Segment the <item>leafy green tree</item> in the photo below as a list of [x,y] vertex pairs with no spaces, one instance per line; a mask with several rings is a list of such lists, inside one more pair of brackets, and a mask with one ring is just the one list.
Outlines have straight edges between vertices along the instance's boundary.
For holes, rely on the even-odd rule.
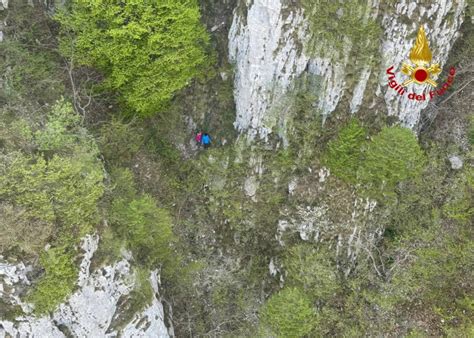
[[350,182],[355,182],[356,178],[357,170],[360,164],[362,157],[362,153],[361,148],[364,141],[365,141],[366,131],[360,124],[357,119],[354,118],[340,131],[336,139],[329,142],[327,153],[324,158],[326,165],[330,168],[332,173],[338,177]]
[[79,127],[80,118],[77,114],[73,113],[71,104],[63,100],[54,105],[48,115],[44,128],[38,129],[34,134],[34,140],[37,146],[37,149],[44,152],[59,154],[59,153],[68,154],[75,151],[75,147],[78,145],[85,145],[89,147],[89,151],[93,150],[95,153],[99,153],[95,145],[87,144],[90,139],[85,131]]
[[260,315],[261,323],[273,333],[280,337],[302,337],[311,333],[315,327],[316,323],[316,313],[306,295],[301,289],[288,287],[282,290],[278,293],[272,296],[263,307]]
[[42,12],[39,6],[32,6],[26,1],[17,1],[5,11],[1,11],[2,21],[7,28],[2,30],[7,36],[2,42],[0,50],[0,72],[2,76],[2,84],[0,88],[0,104],[3,109],[12,111],[16,113],[21,111],[23,116],[29,116],[33,105],[35,110],[47,103],[53,104],[64,91],[61,62],[57,51],[53,48],[44,48],[54,44],[55,38],[51,33],[48,15]]
[[[13,239],[11,245],[15,242],[28,251],[29,244],[33,247],[42,246],[50,234],[60,241],[61,236],[81,236],[88,232],[99,220],[99,216],[97,204],[104,191],[102,165],[97,158],[97,148],[85,130],[80,127],[70,104],[60,101],[52,109],[47,119],[45,126],[33,132],[27,123],[22,125],[23,135],[14,135],[13,138],[23,138],[26,149],[36,149],[40,151],[31,154],[27,152],[11,151],[0,155],[0,198],[12,207],[23,211],[15,217],[17,222],[31,228],[36,228],[34,232],[46,232],[29,243],[23,243]],[[8,224],[4,227],[14,227],[14,224]],[[8,135],[8,130],[3,131]]]
[[129,246],[136,255],[137,260],[146,265],[150,265],[163,263],[169,259],[171,254],[170,245],[172,236],[170,215],[163,209],[158,208],[153,198],[148,195],[144,195],[123,205],[121,201],[117,201],[113,207],[113,220],[119,227],[119,231],[122,236],[127,239]]
[[130,0],[125,2],[116,0],[99,0],[95,1],[73,0],[70,12],[63,12],[57,16],[62,28],[61,51],[76,63],[97,67],[107,75],[104,84],[109,89],[118,90],[130,108],[142,115],[150,115],[163,109],[171,99],[174,93],[187,85],[190,80],[202,72],[202,66],[206,64],[205,48],[210,40],[200,20],[199,6],[197,0],[155,1]]

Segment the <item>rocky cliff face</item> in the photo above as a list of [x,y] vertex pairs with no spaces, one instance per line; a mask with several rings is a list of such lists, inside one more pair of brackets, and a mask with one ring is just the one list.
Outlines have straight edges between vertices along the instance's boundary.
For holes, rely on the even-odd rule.
[[[354,60],[349,60],[347,56],[351,47],[349,41],[342,60],[329,57],[320,57],[308,54],[306,49],[312,34],[303,9],[298,7],[295,3],[281,0],[241,1],[240,7],[236,10],[229,38],[230,59],[236,66],[235,97],[237,112],[235,127],[246,134],[252,139],[258,136],[264,139],[280,124],[285,117],[275,111],[285,94],[294,83],[295,79],[305,74],[317,76],[320,83],[314,90],[321,113],[327,115],[334,111],[345,95],[350,101],[350,112],[355,113],[359,110],[364,99],[371,76],[375,78],[373,89],[376,94],[366,105],[373,107],[375,100],[382,100],[385,104],[384,113],[398,117],[401,123],[411,128],[416,128],[420,118],[420,112],[428,105],[428,101],[422,102],[412,101],[398,95],[396,91],[387,90],[386,68],[394,65],[399,73],[402,62],[406,61],[420,25],[425,25],[435,61],[444,67],[451,47],[458,36],[458,31],[463,20],[463,11],[466,5],[465,1],[442,0],[416,3],[412,1],[400,0],[386,5],[387,1],[369,0],[368,5],[374,16],[383,23],[383,40],[370,42],[379,45],[381,60],[378,66],[367,66],[360,69],[356,75],[359,80],[348,82],[348,75],[354,71]],[[396,81],[402,83],[402,74],[397,74]],[[416,88],[411,84],[406,91],[411,92]],[[381,109],[378,104],[375,113]]]
[[163,307],[159,299],[159,276],[156,270],[150,273],[150,280],[154,293],[149,305],[119,329],[115,329],[111,326],[121,314],[121,304],[126,296],[133,290],[136,280],[128,260],[124,258],[112,265],[105,266],[96,271],[90,271],[91,261],[98,246],[99,238],[95,236],[87,236],[83,241],[82,248],[84,252],[77,283],[77,291],[51,315],[39,317],[30,315],[33,306],[21,301],[19,297],[19,292],[28,288],[30,282],[28,277],[31,267],[26,266],[22,263],[12,264],[0,261],[0,289],[3,302],[21,306],[26,315],[15,318],[16,321],[0,320],[0,337],[65,337],[73,335],[83,337],[114,337],[121,335],[128,337],[169,337],[168,329],[165,325]]
[[[446,62],[463,20],[466,2],[449,0],[417,2],[403,0],[393,1],[368,0],[364,20],[373,19],[382,27],[381,40],[368,42],[378,46],[379,53],[364,63],[350,57],[353,41],[344,41],[344,47],[340,55],[314,52],[308,47],[313,43],[311,25],[303,8],[293,1],[277,0],[242,0],[236,9],[229,37],[229,53],[231,62],[235,65],[235,84],[234,91],[236,106],[235,128],[251,143],[258,140],[268,141],[270,134],[276,134],[287,146],[289,134],[287,121],[291,118],[292,111],[286,103],[288,95],[298,89],[298,81],[303,78],[307,82],[306,87],[315,97],[314,105],[323,116],[323,120],[337,109],[356,114],[362,110],[370,110],[371,114],[384,114],[396,117],[401,124],[416,131],[419,126],[422,110],[428,106],[429,101],[408,100],[407,93],[421,93],[428,88],[413,84],[408,86],[405,97],[388,87],[387,68],[394,66],[395,80],[402,84],[407,78],[401,71],[402,62],[407,62],[420,26],[425,27],[433,56],[433,62],[449,70]],[[334,241],[338,257],[350,264],[343,267],[348,274],[361,251],[371,250],[383,234],[383,211],[379,209],[374,201],[357,198],[349,191],[338,191],[339,187],[325,183],[331,172],[327,168],[321,167],[293,179],[289,184],[290,200],[295,200],[296,207],[282,209],[278,229],[279,233],[297,232],[303,240],[317,242],[325,240]],[[245,190],[252,190],[251,196],[258,195],[258,179],[253,178],[252,189],[246,180]],[[266,163],[260,163],[256,172],[265,170]],[[446,81],[441,76],[437,81],[440,86]],[[331,50],[331,46],[321,46],[322,49]]]
[[[366,14],[378,19],[383,29],[382,41],[374,41],[379,47],[380,61],[354,69],[354,60],[349,58],[351,45],[349,40],[340,58],[308,52],[312,34],[307,15],[297,1],[281,0],[240,0],[235,9],[228,39],[229,59],[235,66],[234,96],[237,111],[234,127],[250,141],[267,140],[275,133],[288,145],[287,121],[292,113],[286,104],[286,98],[296,87],[301,78],[310,78],[308,89],[316,96],[314,104],[326,118],[343,103],[353,115],[368,108],[374,113],[394,116],[403,124],[416,130],[422,111],[429,103],[410,101],[389,89],[386,69],[393,65],[396,71],[396,81],[402,83],[405,77],[399,72],[402,62],[406,61],[420,25],[425,26],[435,62],[445,68],[448,55],[457,37],[466,4],[465,0],[445,0],[416,2],[405,0],[392,1],[366,0],[371,12]],[[20,293],[29,287],[31,268],[22,263],[9,263],[0,260],[0,299],[7,303],[19,305],[27,315],[0,320],[0,337],[13,336],[63,337],[72,335],[92,337],[135,336],[163,337],[172,336],[174,332],[165,326],[165,317],[159,294],[159,274],[151,271],[149,279],[154,291],[150,304],[127,322],[115,325],[122,312],[121,302],[133,289],[136,282],[129,258],[90,272],[91,261],[97,248],[99,239],[90,235],[83,242],[83,257],[76,292],[50,316],[36,317],[31,314],[32,306],[20,301]],[[288,185],[290,203],[280,211],[277,227],[280,244],[284,245],[283,234],[288,231],[297,232],[303,240],[318,242],[332,239],[338,255],[353,263],[361,251],[370,249],[383,234],[383,225],[379,221],[381,212],[374,201],[357,197],[353,192],[327,183],[332,178],[328,168],[313,168],[292,178]],[[250,155],[249,164],[253,169],[249,177],[242,181],[242,188],[249,200],[258,201],[260,178],[269,166],[256,151]],[[211,20],[211,30],[218,31],[226,22],[220,19]],[[248,151],[247,144],[236,144],[237,151]],[[8,8],[8,0],[0,0],[0,10]],[[278,271],[278,262],[271,261],[271,271]],[[3,39],[2,24],[0,20],[0,43]],[[347,273],[351,268],[351,264],[342,267]],[[416,90],[414,86],[409,86],[408,92]]]

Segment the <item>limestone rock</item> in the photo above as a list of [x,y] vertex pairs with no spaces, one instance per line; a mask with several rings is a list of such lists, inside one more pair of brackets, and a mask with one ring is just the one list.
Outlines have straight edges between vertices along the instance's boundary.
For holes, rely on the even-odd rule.
[[256,177],[255,176],[251,176],[246,179],[244,183],[244,190],[247,196],[250,197],[255,197],[258,187],[258,182]]
[[[124,337],[138,336],[169,337],[164,321],[163,307],[157,297],[159,276],[156,271],[151,273],[150,282],[155,292],[151,304],[141,313],[136,315],[132,321],[120,332],[108,331],[114,315],[117,310],[120,297],[128,295],[134,286],[135,280],[130,264],[125,258],[112,265],[106,266],[94,272],[90,272],[90,264],[94,253],[97,249],[99,240],[98,236],[88,236],[83,240],[82,247],[84,253],[80,268],[77,284],[78,290],[71,295],[67,301],[59,306],[54,313],[48,316],[36,317],[30,314],[16,318],[15,321],[0,320],[0,338],[9,335],[15,337],[66,337],[59,327],[64,328],[76,336],[83,337],[114,337],[119,334]],[[0,277],[4,277],[2,284],[9,284],[13,286],[30,284],[26,275],[29,268],[25,267],[22,263],[14,265],[6,263],[0,263]],[[14,293],[14,288],[10,288],[10,295],[1,295],[12,303],[21,305],[25,311],[32,308],[27,304],[23,304]]]
[[459,170],[462,169],[463,165],[463,160],[459,156],[453,155],[449,157],[450,165],[451,163],[451,168],[455,170]]
[[[246,10],[236,9],[229,37],[229,58],[235,65],[235,87],[234,92],[237,114],[234,125],[238,131],[247,135],[251,141],[257,137],[266,140],[274,127],[285,128],[286,111],[281,102],[296,80],[304,74],[316,76],[320,82],[314,93],[317,97],[317,105],[324,116],[333,112],[344,95],[351,95],[350,104],[350,112],[355,113],[361,108],[371,73],[377,75],[379,84],[375,94],[384,100],[387,113],[398,117],[403,125],[415,129],[420,119],[420,113],[428,105],[428,100],[423,102],[408,100],[406,96],[402,97],[394,90],[389,90],[386,69],[393,65],[397,73],[396,79],[399,84],[403,82],[400,70],[402,62],[408,60],[409,53],[420,25],[424,25],[427,29],[430,46],[434,56],[433,63],[439,63],[441,67],[445,66],[449,52],[458,36],[463,17],[466,1],[443,0],[418,3],[406,0],[398,0],[394,6],[386,6],[382,14],[379,0],[366,0],[369,6],[375,14],[382,17],[383,39],[380,43],[381,64],[378,69],[372,66],[365,66],[358,75],[358,80],[349,89],[345,79],[353,70],[352,62],[349,62],[347,52],[342,60],[307,55],[305,49],[310,37],[309,25],[306,21],[303,9],[298,7],[294,2],[290,3],[279,0],[246,0],[241,4]],[[409,85],[407,92],[415,91],[414,85]],[[416,91],[421,92],[423,88],[417,86]],[[445,79],[437,79],[441,85]]]
[[234,126],[240,131],[247,131],[250,137],[254,138],[258,135],[262,138],[266,138],[271,131],[272,126],[265,122],[276,98],[285,93],[292,81],[302,73],[307,65],[309,58],[301,53],[297,45],[298,41],[304,38],[306,31],[302,10],[293,11],[287,16],[282,15],[283,3],[279,0],[256,0],[244,2],[248,9],[245,17],[236,11],[229,35],[229,55],[231,62],[236,63],[235,86],[235,98],[237,114]]

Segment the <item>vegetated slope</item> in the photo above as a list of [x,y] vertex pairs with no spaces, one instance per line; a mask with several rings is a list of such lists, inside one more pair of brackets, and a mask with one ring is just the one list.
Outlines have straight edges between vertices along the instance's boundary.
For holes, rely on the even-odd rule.
[[[472,333],[473,258],[472,231],[473,202],[472,137],[472,67],[469,63],[472,46],[472,24],[467,20],[463,27],[464,37],[458,41],[452,60],[462,71],[449,101],[441,102],[418,138],[409,130],[394,124],[392,119],[374,114],[364,105],[359,115],[353,116],[343,108],[326,118],[314,104],[314,95],[304,81],[286,96],[287,134],[284,141],[274,133],[264,142],[249,143],[243,138],[234,141],[229,134],[235,117],[232,110],[232,89],[228,66],[222,60],[208,76],[193,82],[157,115],[144,119],[123,119],[120,113],[123,108],[129,118],[135,111],[124,104],[97,123],[93,112],[85,116],[86,123],[95,136],[108,173],[108,187],[101,207],[110,226],[99,229],[102,240],[93,264],[97,267],[120,258],[123,246],[131,251],[143,277],[151,269],[161,267],[164,297],[172,305],[174,326],[178,336],[258,336],[381,335],[440,335],[467,336]],[[119,314],[128,318],[150,300],[150,288],[137,288]],[[212,149],[200,152],[191,144],[194,128],[206,128],[216,137]],[[215,117],[216,107],[228,109],[221,121],[208,121],[209,116]],[[450,164],[455,155],[464,161],[461,167]],[[12,193],[10,198],[17,206],[20,194]],[[11,254],[21,258],[27,249],[16,246],[24,252]],[[77,267],[64,264],[66,273]],[[12,124],[22,120],[11,114]],[[23,149],[9,141],[10,149]],[[123,326],[122,320],[115,320],[114,327]],[[215,86],[215,82],[226,84],[224,88]],[[87,71],[78,67],[75,74]]]
[[[43,334],[49,336],[60,336],[64,334],[96,335],[124,333],[167,334],[162,306],[158,298],[158,263],[164,266],[165,256],[171,252],[172,237],[170,216],[165,210],[158,208],[153,197],[136,192],[132,182],[126,181],[126,172],[121,184],[124,190],[120,190],[107,173],[95,138],[85,125],[85,112],[78,97],[68,65],[57,50],[56,26],[41,4],[30,5],[14,3],[9,5],[5,19],[8,24],[5,40],[1,44],[0,68],[2,75],[0,118],[0,228],[3,234],[0,243],[1,266],[0,270],[2,290],[0,318],[0,330],[2,334],[18,335]],[[104,226],[112,235],[115,251],[111,249],[102,254],[97,252],[97,240],[92,234],[102,232]],[[99,271],[89,269],[93,254],[94,259],[103,263]],[[124,225],[132,231],[125,238],[121,237]],[[117,220],[114,215],[126,211],[126,216]],[[91,107],[99,107],[97,98]],[[134,256],[140,263],[130,263]],[[84,78],[93,73],[85,73]]]

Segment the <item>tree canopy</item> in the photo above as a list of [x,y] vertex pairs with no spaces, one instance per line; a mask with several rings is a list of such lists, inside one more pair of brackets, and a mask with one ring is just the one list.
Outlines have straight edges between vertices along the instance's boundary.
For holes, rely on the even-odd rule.
[[150,115],[164,109],[172,97],[174,93],[186,86],[190,80],[200,74],[207,58],[205,50],[209,39],[204,27],[201,23],[197,0],[163,0],[152,2],[145,2],[138,0],[124,1],[99,0],[93,1],[73,0],[70,11],[58,13],[57,18],[61,25],[61,51],[74,63],[96,67],[106,75],[103,85],[109,89],[117,90],[129,108],[140,115]]

